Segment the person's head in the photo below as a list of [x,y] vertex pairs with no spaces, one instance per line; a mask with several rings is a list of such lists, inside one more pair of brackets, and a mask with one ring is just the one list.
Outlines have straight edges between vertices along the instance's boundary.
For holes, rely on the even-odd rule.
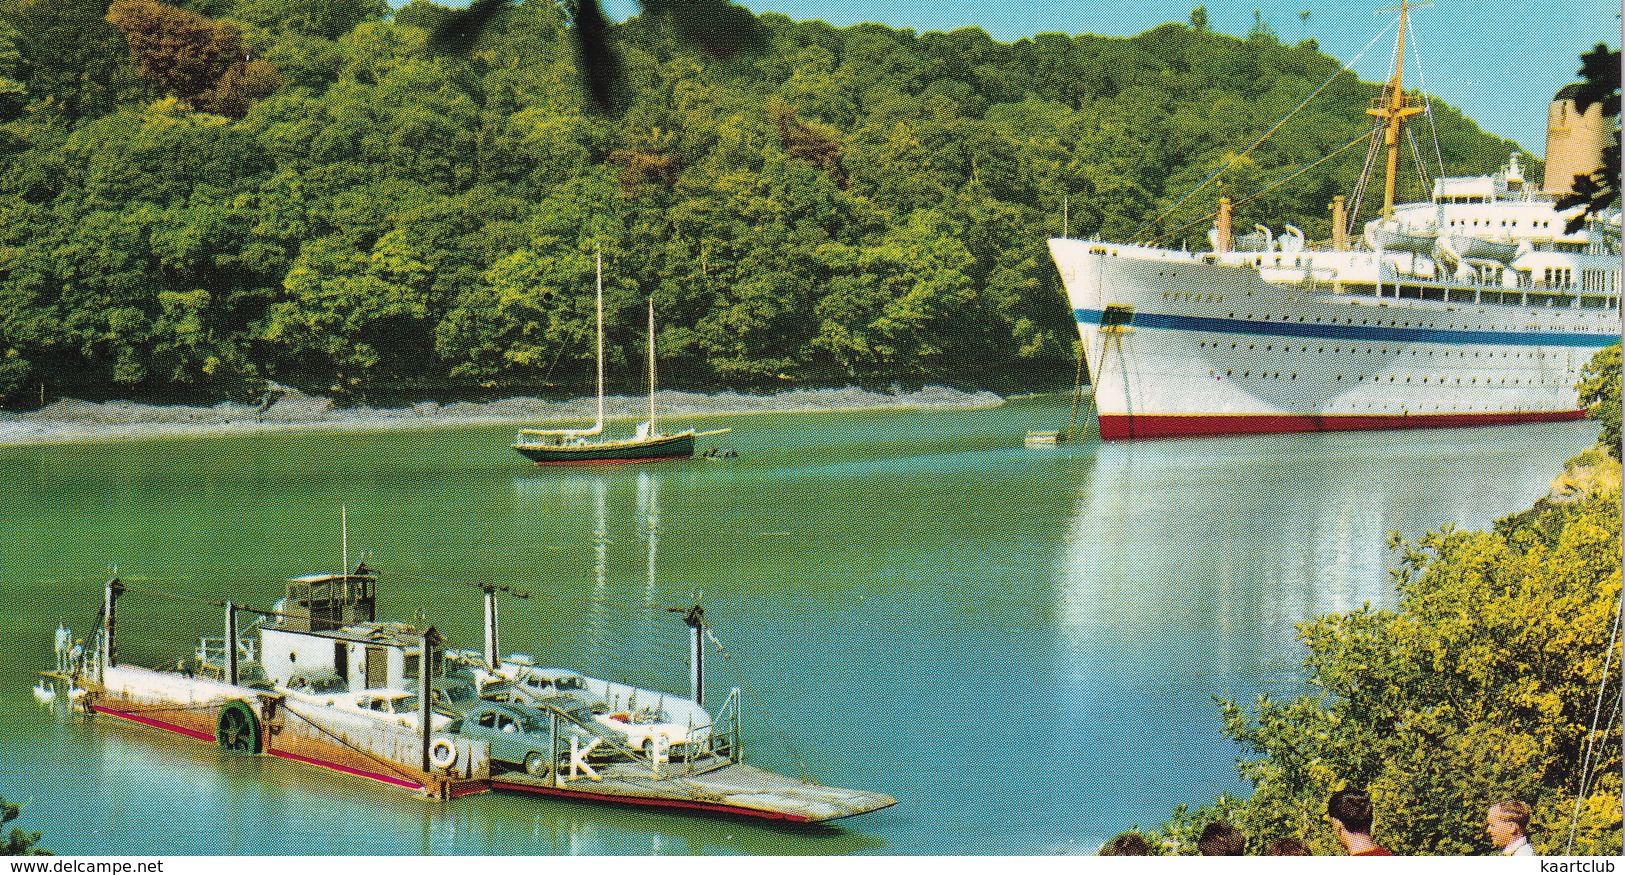
[[1136,832],[1125,832],[1107,841],[1100,849],[1099,856],[1149,856],[1150,848],[1145,838]]
[[1362,790],[1345,789],[1332,794],[1327,804],[1327,813],[1340,840],[1347,846],[1347,836],[1370,836],[1373,819],[1373,807],[1370,797]]
[[1305,843],[1295,838],[1281,838],[1272,842],[1266,847],[1264,854],[1268,856],[1313,856],[1312,852]]
[[1497,848],[1504,848],[1521,836],[1526,836],[1531,813],[1529,806],[1517,799],[1507,799],[1496,803],[1489,808],[1487,815],[1486,831]]
[[1222,821],[1214,821],[1205,826],[1197,843],[1200,854],[1204,856],[1238,856],[1243,854],[1245,849],[1245,837],[1238,829]]

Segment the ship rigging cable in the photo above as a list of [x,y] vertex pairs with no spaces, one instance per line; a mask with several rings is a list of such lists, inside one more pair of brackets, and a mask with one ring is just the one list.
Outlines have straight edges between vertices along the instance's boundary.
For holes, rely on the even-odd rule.
[[[1306,165],[1235,202],[1234,207],[1242,206],[1321,164],[1339,155],[1369,138],[1369,134],[1362,133],[1343,146],[1310,164]],[[1184,224],[1148,241],[1150,245],[1193,226],[1214,218],[1217,214],[1212,212]]]
[[[1583,803],[1590,789],[1590,772],[1593,767],[1593,754],[1597,736],[1597,729],[1604,693],[1608,683],[1615,646],[1620,631],[1621,621],[1625,614],[1625,590],[1616,601],[1616,606],[1595,708],[1587,739],[1586,751],[1582,761],[1579,777],[1580,783],[1576,793],[1576,804],[1565,851],[1566,855],[1572,853]],[[1610,716],[1610,728],[1614,721]]]
[[1432,187],[1432,181],[1429,175],[1428,170],[1422,159],[1412,127],[1406,127],[1406,133],[1424,198]]
[[1371,177],[1375,162],[1382,149],[1382,139],[1380,135],[1383,127],[1383,121],[1377,120],[1370,135],[1370,148],[1350,200],[1351,207],[1348,212],[1348,221],[1344,232],[1353,238],[1356,234],[1361,204],[1363,204],[1368,183]]
[[1165,219],[1214,179],[1249,155],[1278,130],[1293,116],[1329,86],[1336,78],[1349,69],[1379,40],[1392,28],[1394,24],[1390,24],[1388,28],[1384,28],[1364,49],[1331,76],[1267,131],[1239,154],[1235,156],[1227,163],[1213,172],[1171,207],[1156,218],[1142,226],[1134,235],[1137,240],[1149,229]]
[[[1425,110],[1424,114],[1428,120],[1435,148],[1436,157],[1441,177],[1444,173],[1442,151],[1440,147],[1436,122],[1431,110],[1431,97],[1426,85],[1425,76],[1421,68],[1421,52],[1415,48],[1420,44],[1415,35],[1413,26],[1407,18],[1407,29],[1410,33],[1410,37],[1418,80],[1423,97]],[[1421,167],[1421,159],[1417,158],[1418,166]]]

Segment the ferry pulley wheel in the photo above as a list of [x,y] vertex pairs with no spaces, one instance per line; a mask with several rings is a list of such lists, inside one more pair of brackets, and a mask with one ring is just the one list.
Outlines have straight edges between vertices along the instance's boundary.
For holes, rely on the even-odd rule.
[[539,752],[531,752],[525,757],[524,768],[527,774],[543,778],[550,776],[552,769],[547,757]]
[[434,739],[430,746],[429,759],[432,766],[438,769],[450,769],[457,761],[457,750],[453,741],[444,737],[439,737]]
[[235,700],[228,703],[222,708],[218,718],[216,736],[217,743],[224,750],[241,753],[256,754],[261,752],[260,744],[259,721],[253,710],[243,701]]

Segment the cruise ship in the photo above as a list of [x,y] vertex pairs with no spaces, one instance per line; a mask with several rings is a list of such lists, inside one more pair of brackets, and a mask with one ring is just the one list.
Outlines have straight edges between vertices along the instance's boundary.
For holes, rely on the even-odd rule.
[[1501,171],[1490,176],[1435,179],[1429,202],[1394,205],[1392,175],[1405,117],[1422,112],[1419,98],[1403,93],[1398,65],[1374,108],[1373,156],[1386,146],[1390,173],[1382,212],[1355,235],[1342,197],[1332,203],[1332,240],[1313,244],[1291,225],[1235,236],[1231,206],[1221,198],[1208,253],[1059,237],[1048,241],[1080,331],[1103,440],[1211,435],[1495,425],[1584,418],[1575,385],[1596,351],[1620,340],[1620,218],[1617,209],[1570,234],[1565,228],[1580,208],[1558,211],[1554,201],[1569,189],[1576,168],[1597,168],[1610,123],[1594,105],[1586,115],[1575,112],[1573,86],[1559,93],[1549,112],[1546,184],[1526,180],[1515,153]]

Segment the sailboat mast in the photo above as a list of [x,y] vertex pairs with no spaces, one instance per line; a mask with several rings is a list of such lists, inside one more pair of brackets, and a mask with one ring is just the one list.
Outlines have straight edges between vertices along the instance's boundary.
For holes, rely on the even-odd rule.
[[650,388],[649,405],[649,432],[651,436],[657,434],[655,403],[656,377],[655,328],[653,306],[653,300],[651,296],[648,307],[649,351],[649,384]]
[[603,317],[602,258],[601,248],[596,251],[596,303],[597,337],[596,355],[597,363],[597,429],[601,430],[604,423],[604,366],[603,343]]
[[1396,56],[1392,75],[1385,87],[1383,95],[1372,108],[1367,110],[1368,114],[1388,121],[1384,128],[1384,144],[1386,148],[1386,172],[1382,218],[1391,218],[1395,200],[1400,140],[1406,118],[1421,113],[1423,108],[1407,98],[1403,89],[1403,72],[1406,33],[1408,29],[1409,0],[1401,0],[1399,7],[1400,17]]

